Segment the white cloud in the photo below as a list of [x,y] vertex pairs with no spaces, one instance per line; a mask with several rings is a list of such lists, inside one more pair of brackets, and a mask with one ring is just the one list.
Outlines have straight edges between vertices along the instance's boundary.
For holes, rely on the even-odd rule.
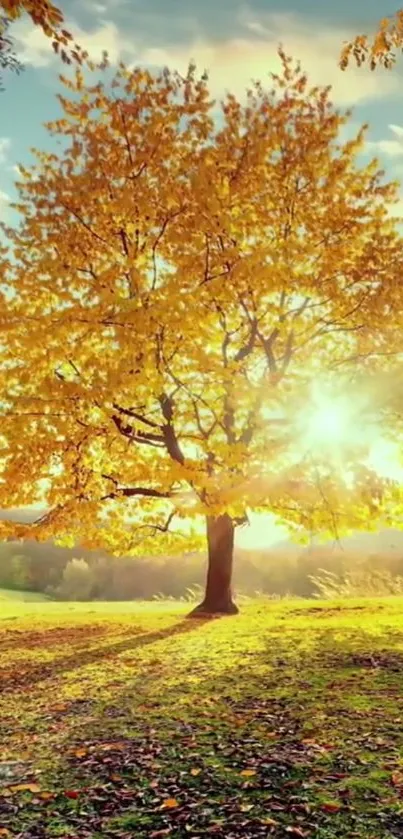
[[0,218],[4,221],[4,210],[7,206],[11,200],[11,198],[5,191],[1,190],[0,191],[0,214],[1,214]]
[[[85,11],[91,14],[103,14],[107,13],[108,9],[106,4],[101,2],[96,2],[96,0],[81,0],[80,7]],[[75,5],[77,6],[77,2]]]
[[0,163],[4,163],[6,161],[11,144],[11,142],[10,138],[2,137],[0,137]]
[[268,80],[268,73],[279,71],[280,63],[277,53],[279,42],[284,45],[285,52],[301,62],[302,69],[307,72],[311,84],[332,85],[331,98],[340,105],[351,106],[367,100],[383,97],[400,90],[401,84],[397,73],[373,73],[365,66],[358,68],[352,65],[344,74],[337,65],[342,44],[352,34],[334,26],[330,28],[319,22],[316,28],[295,14],[275,13],[254,18],[243,11],[239,21],[244,31],[243,36],[210,43],[203,39],[163,49],[150,45],[136,56],[136,62],[152,64],[163,63],[180,71],[185,71],[190,59],[194,59],[200,70],[208,69],[211,89],[214,96],[218,96],[227,88],[241,97],[252,79]]
[[383,139],[385,140],[373,141],[368,141],[367,146],[372,149],[377,153],[379,152],[389,157],[399,157],[403,155],[403,141],[393,140]]
[[367,141],[367,147],[376,154],[380,153],[390,158],[397,158],[403,156],[403,128],[393,124],[389,124],[388,127],[391,132],[395,135],[395,139],[388,139],[388,138],[375,141]]
[[30,21],[23,19],[16,22],[13,26],[13,37],[15,41],[17,55],[20,61],[26,65],[31,65],[35,67],[44,67],[48,65],[52,59],[52,49],[50,41],[38,26],[33,25]]
[[[107,51],[112,65],[121,60],[134,64],[164,64],[184,72],[192,58],[200,70],[209,69],[210,85],[213,96],[220,96],[227,87],[239,97],[243,95],[252,78],[269,82],[268,73],[278,71],[280,64],[277,52],[279,43],[283,43],[286,53],[299,60],[311,83],[332,86],[331,98],[340,105],[351,106],[361,102],[386,96],[399,91],[400,81],[397,73],[373,73],[365,66],[358,68],[352,64],[344,74],[337,65],[342,44],[352,34],[334,26],[330,27],[320,22],[313,28],[312,23],[295,14],[287,13],[269,13],[258,16],[245,8],[238,16],[239,36],[213,41],[200,36],[183,43],[178,33],[178,43],[165,47],[159,46],[165,18],[160,18],[158,36],[154,41],[153,31],[148,32],[141,29],[133,12],[133,29],[121,29],[111,20],[101,20],[90,30],[85,31],[72,21],[66,23],[68,29],[74,33],[75,39],[96,61],[101,57],[103,50]],[[23,19],[14,23],[13,32],[17,45],[19,57],[24,63],[43,68],[56,60],[50,42],[37,26]],[[86,0],[95,13],[105,7],[109,13],[123,3],[123,0]]]
[[403,196],[399,197],[399,201],[392,205],[388,209],[388,215],[392,218],[397,218],[403,222]]
[[[115,64],[125,56],[127,61],[133,56],[134,52],[133,42],[122,34],[115,23],[105,20],[91,30],[86,32],[73,22],[66,22],[66,28],[74,34],[74,39],[83,49],[87,50],[91,58],[95,61],[101,60],[103,51],[107,50],[111,63]],[[31,65],[38,68],[45,67],[57,59],[52,48],[51,42],[38,27],[25,21],[18,21],[13,27],[13,37],[16,43],[18,58],[26,65]]]

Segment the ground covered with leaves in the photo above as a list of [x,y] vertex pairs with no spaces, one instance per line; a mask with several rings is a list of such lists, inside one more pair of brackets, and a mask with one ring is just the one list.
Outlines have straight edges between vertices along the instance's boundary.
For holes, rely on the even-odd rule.
[[206,621],[185,621],[185,606],[137,606],[133,604],[4,604],[0,622],[0,837],[87,839],[187,837],[302,839],[389,839],[403,837],[403,599],[326,603],[256,601],[236,617]]

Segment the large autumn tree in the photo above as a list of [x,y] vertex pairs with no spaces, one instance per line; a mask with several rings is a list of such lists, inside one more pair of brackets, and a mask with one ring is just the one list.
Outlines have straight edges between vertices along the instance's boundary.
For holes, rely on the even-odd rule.
[[18,228],[5,228],[12,248],[2,282],[2,474],[0,506],[11,508],[42,502],[47,511],[32,525],[2,523],[2,535],[41,539],[54,538],[123,554],[193,549],[205,538],[199,524],[204,516],[207,531],[208,567],[206,595],[195,614],[236,612],[231,593],[234,533],[251,509],[276,513],[289,527],[341,533],[345,528],[365,527],[381,513],[383,484],[365,465],[365,436],[331,457],[332,429],[323,448],[306,443],[315,398],[348,399],[355,411],[369,410],[377,376],[400,343],[401,325],[390,317],[391,306],[400,305],[402,242],[387,208],[397,198],[397,186],[385,183],[376,163],[361,167],[356,159],[365,133],[345,143],[338,137],[349,116],[334,109],[327,89],[311,88],[300,68],[281,52],[282,73],[272,77],[272,91],[256,82],[243,104],[228,94],[218,108],[210,99],[207,79],[198,79],[192,66],[185,78],[165,70],[158,75],[121,66],[114,79],[87,86],[79,70],[60,101],[64,115],[48,129],[62,144],[52,153],[38,153],[35,166],[21,169]]

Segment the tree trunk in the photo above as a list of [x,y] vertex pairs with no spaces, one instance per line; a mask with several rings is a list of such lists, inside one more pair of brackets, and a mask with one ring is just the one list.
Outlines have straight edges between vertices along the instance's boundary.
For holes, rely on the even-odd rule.
[[190,613],[189,617],[201,617],[212,614],[222,614],[226,615],[238,613],[238,609],[232,599],[231,585],[233,564],[234,534],[234,523],[229,515],[225,514],[217,517],[207,517],[208,567],[206,588],[204,600]]

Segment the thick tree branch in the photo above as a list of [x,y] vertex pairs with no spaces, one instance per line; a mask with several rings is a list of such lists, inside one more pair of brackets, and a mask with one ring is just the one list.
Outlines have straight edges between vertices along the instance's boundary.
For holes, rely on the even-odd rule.
[[135,430],[131,425],[124,423],[120,417],[116,415],[112,415],[111,418],[119,432],[128,439],[132,441],[156,447],[162,447],[165,443],[165,438],[163,434],[156,434],[149,432],[143,432],[139,430]]
[[258,323],[256,319],[251,320],[251,328],[249,336],[247,341],[245,345],[239,349],[235,355],[234,359],[236,362],[240,362],[249,356],[253,350],[255,346],[257,336],[258,328]]
[[113,408],[123,414],[139,421],[152,428],[160,429],[161,425],[156,422],[149,419],[145,417],[133,408],[124,408],[114,402],[113,404]]
[[100,500],[105,500],[122,497],[130,498],[138,496],[142,497],[161,498],[171,498],[175,493],[170,491],[164,492],[148,487],[120,487],[118,481],[110,475],[102,474],[102,478],[113,483],[116,488],[114,491],[102,497]]
[[269,368],[270,373],[276,373],[278,368],[277,367],[277,363],[273,351],[273,347],[276,340],[279,334],[279,330],[276,326],[272,332],[270,336],[267,338],[264,337],[259,329],[257,329],[257,336],[259,339],[265,353],[268,362]]
[[180,448],[173,424],[173,412],[174,404],[172,398],[164,393],[160,396],[159,400],[163,416],[166,421],[162,428],[162,437],[168,452],[171,458],[182,465],[184,464],[185,458]]

